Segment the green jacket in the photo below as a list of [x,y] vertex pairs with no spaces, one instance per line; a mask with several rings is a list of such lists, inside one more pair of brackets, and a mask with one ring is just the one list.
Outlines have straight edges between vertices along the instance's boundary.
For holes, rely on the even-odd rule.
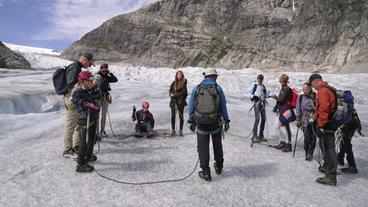
[[68,87],[69,93],[71,90],[78,81],[77,76],[78,78],[78,75],[82,70],[83,65],[78,61],[75,61],[67,67],[66,74],[66,83]]

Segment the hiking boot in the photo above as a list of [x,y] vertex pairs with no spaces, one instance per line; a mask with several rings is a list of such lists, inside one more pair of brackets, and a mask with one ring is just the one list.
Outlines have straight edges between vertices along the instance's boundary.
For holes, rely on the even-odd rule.
[[292,147],[291,143],[287,143],[283,149],[282,147],[282,151],[285,152],[291,152],[292,151]]
[[341,166],[344,166],[345,165],[344,160],[345,159],[339,159],[338,157],[337,162],[337,164]]
[[108,136],[106,132],[107,131],[104,131],[100,132],[100,134],[101,138],[108,137]]
[[74,153],[74,154],[78,154],[79,152],[79,146],[74,146],[72,149]]
[[322,173],[326,173],[326,169],[322,166],[320,166],[319,168],[318,166],[318,171]]
[[259,138],[257,139],[261,141],[259,142],[267,142],[267,140],[263,135],[260,135],[256,138]]
[[142,133],[140,132],[135,132],[134,135],[134,137],[139,138],[143,137]]
[[346,168],[342,168],[341,171],[344,173],[353,174],[357,174],[358,172],[357,168],[355,167],[350,166]]
[[203,172],[204,171],[201,171],[197,174],[199,174],[199,177],[206,181],[210,182],[212,179],[211,175]]
[[147,138],[152,138],[154,136],[154,132],[149,132],[148,131]]
[[178,130],[180,131],[178,132],[180,137],[184,136],[183,135],[183,131],[182,130]]
[[74,153],[72,147],[71,149],[65,150],[63,152],[63,157],[66,158],[75,158],[76,156]]
[[85,172],[92,172],[94,169],[94,167],[90,165],[88,163],[86,164],[78,164],[76,168],[76,172],[84,173]]
[[94,153],[90,159],[91,162],[93,162],[97,160],[97,156],[95,156]]
[[176,131],[174,130],[171,131],[171,136],[175,136],[176,135]]
[[336,186],[337,181],[336,180],[336,176],[324,176],[326,177],[317,178],[317,180],[316,181],[321,184],[330,185]]
[[214,168],[217,175],[220,175],[222,172],[222,166],[221,168],[217,165],[216,161],[214,164]]
[[313,155],[311,154],[307,154],[305,159],[308,161],[312,161],[313,159]]
[[277,145],[272,147],[274,147],[276,149],[283,149],[285,147],[286,143],[282,141]]
[[253,137],[251,139],[253,143],[260,143],[260,142],[259,138],[255,135],[253,135]]
[[95,142],[101,142],[102,140],[101,136],[100,135],[96,135],[95,139],[96,137]]

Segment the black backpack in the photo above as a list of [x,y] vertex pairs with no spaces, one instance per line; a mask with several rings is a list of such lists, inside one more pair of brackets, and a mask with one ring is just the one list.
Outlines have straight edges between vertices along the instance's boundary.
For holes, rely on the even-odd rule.
[[52,78],[54,87],[56,94],[60,95],[64,95],[68,93],[68,88],[66,82],[66,73],[67,67],[63,67],[65,68],[59,68],[53,73],[53,77]]
[[220,102],[220,95],[217,89],[217,84],[212,85],[208,85],[200,84],[197,88],[197,93],[195,98],[196,102],[195,107],[195,116],[197,123],[205,125],[213,124],[219,121]]

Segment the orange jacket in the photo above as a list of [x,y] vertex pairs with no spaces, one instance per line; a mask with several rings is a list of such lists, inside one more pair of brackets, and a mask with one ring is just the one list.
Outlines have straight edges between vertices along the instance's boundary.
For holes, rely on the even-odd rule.
[[317,95],[316,114],[318,127],[322,128],[323,127],[328,123],[330,119],[330,115],[335,111],[336,111],[336,99],[335,94],[329,89],[322,86],[328,86],[328,82],[322,82],[320,85],[322,88],[319,89]]

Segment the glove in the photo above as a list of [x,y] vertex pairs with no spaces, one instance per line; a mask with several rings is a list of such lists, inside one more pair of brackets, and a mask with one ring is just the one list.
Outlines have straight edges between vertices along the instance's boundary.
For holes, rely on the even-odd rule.
[[84,102],[84,106],[86,106],[86,107],[96,111],[99,112],[100,111],[100,107],[99,106],[94,104],[90,102]]
[[258,96],[254,96],[253,95],[252,100],[255,102],[259,101],[259,97]]
[[224,127],[224,131],[227,132],[228,131],[230,127],[229,122],[226,122]]
[[196,128],[196,124],[195,121],[189,120],[188,121],[189,127],[192,132],[195,132]]

